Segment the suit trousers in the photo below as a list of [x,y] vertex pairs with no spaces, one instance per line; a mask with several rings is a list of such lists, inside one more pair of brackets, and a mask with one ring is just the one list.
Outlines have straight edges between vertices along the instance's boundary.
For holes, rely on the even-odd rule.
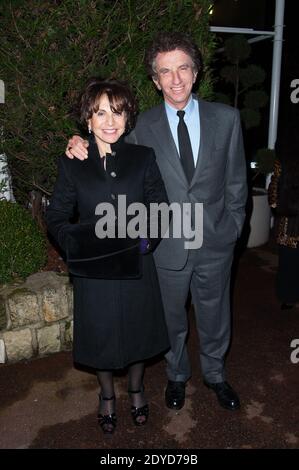
[[180,270],[173,270],[157,268],[171,348],[165,357],[167,362],[167,375],[169,380],[186,382],[191,376],[191,369],[186,344],[188,329],[188,319],[185,305],[187,300],[190,288],[195,313],[196,325],[200,343],[200,359],[202,374],[205,380],[212,383],[220,382],[225,380],[224,371],[224,358],[230,343],[231,325],[230,298],[230,278],[234,247],[234,243],[224,250],[218,250],[206,248],[198,250],[189,250],[186,266]]

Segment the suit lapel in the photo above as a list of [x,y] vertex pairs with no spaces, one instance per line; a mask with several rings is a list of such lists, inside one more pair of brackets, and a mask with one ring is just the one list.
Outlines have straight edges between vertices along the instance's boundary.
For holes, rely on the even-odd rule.
[[150,127],[155,137],[156,142],[164,156],[175,169],[180,176],[187,184],[187,180],[183,169],[181,163],[179,155],[174,141],[172,135],[168,121],[165,109],[164,104],[161,104],[158,109],[159,110],[158,114],[157,119],[150,124]]
[[217,117],[213,111],[211,111],[210,106],[204,101],[196,97],[199,103],[200,123],[200,144],[199,151],[196,168],[190,185],[191,186],[197,181],[205,166],[208,162],[209,155],[210,155],[214,146],[215,137],[217,133],[218,123]]
[[[203,171],[205,167],[209,163],[208,159],[214,147],[215,137],[217,135],[218,121],[216,114],[211,109],[208,103],[194,95],[193,96],[199,101],[200,125],[200,144],[196,168],[190,186],[192,187]],[[150,127],[155,137],[156,142],[159,147],[161,152],[164,156],[174,168],[184,182],[188,187],[188,183],[184,171],[182,167],[177,149],[171,133],[165,109],[164,104],[161,104],[158,109],[157,119],[150,123]]]

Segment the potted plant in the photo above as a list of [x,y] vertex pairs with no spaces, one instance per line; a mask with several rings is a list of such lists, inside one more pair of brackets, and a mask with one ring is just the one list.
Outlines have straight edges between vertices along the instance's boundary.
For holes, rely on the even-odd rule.
[[252,48],[244,35],[234,35],[224,42],[223,50],[225,59],[219,73],[221,78],[216,80],[216,91],[214,94],[214,100],[228,104],[239,109],[242,122],[245,131],[259,126],[261,122],[261,110],[268,104],[268,96],[264,89],[264,83],[266,76],[266,72],[262,67],[251,62],[250,59]]
[[[252,213],[250,219],[250,235],[247,243],[247,247],[251,248],[260,246],[264,244],[268,241],[270,228],[271,211],[268,203],[267,184],[269,179],[269,175],[273,172],[276,155],[273,149],[263,148],[258,150],[255,159],[251,166],[253,167],[254,173],[252,180]],[[263,187],[258,187],[255,182],[262,176]]]

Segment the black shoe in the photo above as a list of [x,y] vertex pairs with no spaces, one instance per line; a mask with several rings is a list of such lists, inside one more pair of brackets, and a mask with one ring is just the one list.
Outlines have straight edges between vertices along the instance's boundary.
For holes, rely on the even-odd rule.
[[289,310],[293,308],[294,308],[294,304],[282,303],[281,306],[281,310]]
[[[105,436],[110,436],[114,433],[116,426],[117,420],[115,412],[109,413],[111,414],[104,415],[99,412],[98,415],[98,422]],[[100,396],[99,395],[100,405],[102,400],[104,401],[108,401],[113,400],[115,404],[115,396],[113,395],[113,396],[108,398]]]
[[171,409],[174,409],[179,410],[184,406],[185,400],[185,382],[181,382],[171,381],[169,379],[165,393],[165,398],[166,406]]
[[240,401],[237,394],[227,382],[211,383],[205,381],[204,384],[209,388],[213,390],[216,394],[220,405],[224,408],[230,410],[236,410],[240,408]]

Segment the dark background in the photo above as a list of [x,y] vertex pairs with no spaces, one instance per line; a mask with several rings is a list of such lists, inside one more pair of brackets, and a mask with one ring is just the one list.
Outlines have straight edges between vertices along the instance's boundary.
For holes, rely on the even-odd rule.
[[[298,126],[299,118],[299,104],[291,103],[290,96],[292,90],[290,86],[292,80],[299,77],[299,2],[292,0],[285,0],[284,26],[284,38],[282,56],[278,131],[277,139],[283,139],[285,145],[294,145],[293,141],[289,142],[287,138],[289,126]],[[261,30],[273,30],[275,15],[275,0],[216,0],[214,4],[213,15],[211,15],[211,25],[250,28]],[[267,147],[269,118],[269,110],[271,87],[272,58],[273,50],[273,40],[272,38],[251,44],[252,48],[251,62],[262,66],[266,72],[265,90],[269,96],[269,104],[262,110],[262,121],[259,127],[244,132],[244,137],[247,157],[251,158],[254,153],[259,147]],[[229,38],[229,34],[222,34],[221,39]],[[246,35],[249,39],[252,35]]]

